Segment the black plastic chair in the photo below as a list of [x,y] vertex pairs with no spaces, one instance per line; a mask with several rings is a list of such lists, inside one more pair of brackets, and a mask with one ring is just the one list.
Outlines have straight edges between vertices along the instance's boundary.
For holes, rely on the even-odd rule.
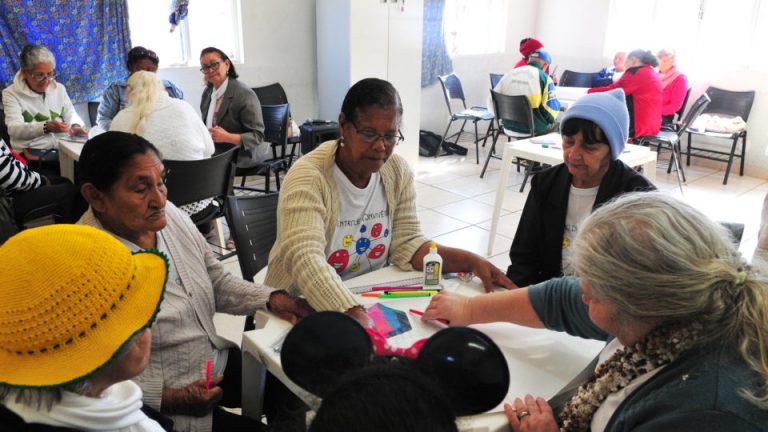
[[[203,225],[225,215],[224,208],[225,197],[232,194],[232,184],[237,146],[232,146],[230,150],[215,155],[207,159],[186,161],[170,160],[163,161],[167,173],[166,178],[167,196],[169,200],[177,206],[182,206],[211,198],[216,202],[190,217],[195,225]],[[234,254],[221,254],[220,259],[224,259]],[[223,245],[214,245],[219,248],[224,249]]]
[[91,128],[97,125],[98,109],[100,105],[100,101],[89,101],[87,104],[90,124]]
[[[456,137],[456,143],[458,143],[467,121],[472,121],[474,126],[475,136],[476,156],[477,164],[479,164],[479,140],[487,138],[490,130],[490,123],[489,129],[483,137],[479,137],[477,123],[480,121],[493,121],[494,115],[484,107],[474,107],[471,109],[467,109],[464,94],[460,80],[454,73],[448,75],[438,77],[442,87],[449,113],[449,121],[441,140],[440,147],[451,138]],[[453,122],[458,120],[462,121],[462,125],[459,131],[449,136],[448,133]],[[462,104],[463,110],[457,113],[453,111],[451,100],[455,99],[460,100]],[[439,149],[435,156],[441,155]]]
[[502,74],[490,73],[489,76],[490,77],[491,89],[495,89],[496,85],[500,82],[504,75]]
[[[267,194],[266,195],[241,197],[229,196],[226,200],[226,206],[232,237],[235,243],[238,259],[243,279],[253,281],[254,276],[267,265],[269,254],[275,242],[277,233],[277,217],[278,193]],[[250,315],[246,320],[245,331],[255,329],[253,319]]]
[[568,87],[582,87],[591,88],[593,80],[598,73],[588,73],[565,70],[560,78],[559,82],[559,86]]
[[[490,159],[493,158],[501,160],[501,156],[495,154],[496,143],[501,133],[506,136],[508,141],[512,138],[519,139],[531,137],[535,136],[534,127],[533,113],[530,101],[527,96],[511,96],[502,94],[495,91],[491,90],[492,99],[496,116],[496,123],[494,137],[480,177],[483,178],[488,166]],[[504,130],[502,122],[505,120],[517,122],[526,126],[530,132],[529,134],[521,134],[510,135]],[[539,163],[523,159],[519,159],[516,163],[518,167],[518,172],[521,165],[525,167],[525,176],[519,192],[523,191],[529,176],[533,171],[541,166]]]
[[681,162],[681,148],[680,143],[682,139],[682,135],[686,130],[707,107],[710,103],[710,97],[706,94],[702,94],[694,103],[684,119],[680,124],[676,131],[661,130],[658,135],[653,137],[647,136],[636,138],[635,142],[641,145],[657,145],[657,151],[663,145],[669,148],[671,152],[667,173],[671,173],[672,163],[676,167],[679,186],[682,194],[683,191],[682,184],[686,181]]
[[[734,158],[741,158],[739,175],[743,177],[746,152],[747,130],[730,133],[710,132],[706,131],[702,132],[687,127],[688,138],[686,152],[686,165],[690,165],[691,156],[724,162],[727,162],[723,184],[727,184],[728,179]],[[702,113],[720,114],[733,117],[740,116],[747,123],[755,95],[755,91],[729,91],[710,86],[706,92],[712,101]],[[699,135],[732,140],[731,152],[727,152],[701,147],[694,147],[691,142],[692,135]],[[736,153],[736,148],[740,137],[742,140],[741,153]]]
[[[280,83],[274,83],[269,85],[260,87],[252,88],[252,90],[256,93],[259,100],[262,105],[276,105],[289,104],[286,92]],[[291,150],[291,156],[288,160],[288,168],[292,164],[295,152],[295,146],[301,144],[301,138],[298,134],[297,136],[288,137],[287,143],[293,147]],[[289,118],[291,118],[291,114],[289,109]]]
[[[251,167],[243,168],[238,167],[235,172],[235,177],[241,177],[241,184],[234,189],[265,193],[270,193],[271,176],[273,172],[275,176],[276,190],[280,190],[280,182],[279,173],[288,170],[289,162],[294,156],[295,145],[291,146],[291,151],[287,152],[287,130],[289,126],[288,117],[289,107],[288,103],[278,105],[261,105],[265,128],[265,140],[272,144],[272,157]],[[265,177],[265,185],[263,189],[245,186],[247,176],[259,175]]]

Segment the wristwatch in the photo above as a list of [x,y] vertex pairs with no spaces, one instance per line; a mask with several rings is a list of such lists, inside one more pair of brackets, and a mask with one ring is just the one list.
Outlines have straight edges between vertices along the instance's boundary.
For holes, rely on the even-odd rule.
[[48,124],[46,121],[43,126],[43,130],[44,134],[48,134],[49,132],[48,128]]

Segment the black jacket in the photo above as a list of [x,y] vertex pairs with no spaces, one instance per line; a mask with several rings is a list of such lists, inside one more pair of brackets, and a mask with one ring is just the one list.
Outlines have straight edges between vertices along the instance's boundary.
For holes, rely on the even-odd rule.
[[[509,253],[511,264],[508,268],[507,275],[518,286],[523,287],[561,276],[562,242],[572,177],[564,163],[560,164],[535,174],[531,182],[531,188]],[[599,187],[593,210],[615,197],[627,192],[655,190],[655,186],[640,174],[617,159],[612,162]]]

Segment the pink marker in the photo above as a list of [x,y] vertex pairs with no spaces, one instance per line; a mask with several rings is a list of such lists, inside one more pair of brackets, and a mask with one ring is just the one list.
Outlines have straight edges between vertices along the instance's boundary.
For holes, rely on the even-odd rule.
[[[430,324],[431,324],[440,328],[449,328],[448,321],[441,319],[439,320],[426,320],[423,322]],[[409,309],[410,313],[419,317],[423,316],[424,312],[416,309]]]
[[206,373],[205,390],[209,390],[210,388],[211,375],[212,367],[212,361],[211,359],[207,359],[206,369]]

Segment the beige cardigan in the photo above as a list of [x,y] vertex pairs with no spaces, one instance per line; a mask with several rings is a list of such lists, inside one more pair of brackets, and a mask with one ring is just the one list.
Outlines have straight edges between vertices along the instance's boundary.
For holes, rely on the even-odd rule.
[[[268,272],[265,281],[267,285],[303,295],[316,310],[345,311],[359,303],[345,286],[336,272],[326,261],[325,249],[327,244],[332,238],[339,216],[338,188],[333,173],[338,141],[327,141],[297,161],[288,173],[281,189],[278,207],[278,228],[277,239],[269,257]],[[412,270],[411,259],[421,245],[429,240],[422,235],[416,211],[413,175],[406,161],[394,153],[381,169],[380,173],[384,186],[392,229],[389,263],[405,270]]]
[[[205,376],[205,365],[214,348],[223,349],[235,347],[234,343],[218,335],[213,320],[214,312],[222,312],[238,315],[252,314],[259,308],[264,308],[272,289],[246,281],[227,272],[211,251],[203,237],[189,218],[170,202],[166,203],[167,226],[161,232],[182,285],[168,283],[152,333],[152,349],[149,363],[144,372],[133,379],[143,390],[143,401],[152,408],[162,411],[161,401],[163,388],[181,388]],[[177,431],[211,431],[212,414],[200,417],[178,415],[172,416]],[[90,208],[77,223],[92,226],[105,230]]]

